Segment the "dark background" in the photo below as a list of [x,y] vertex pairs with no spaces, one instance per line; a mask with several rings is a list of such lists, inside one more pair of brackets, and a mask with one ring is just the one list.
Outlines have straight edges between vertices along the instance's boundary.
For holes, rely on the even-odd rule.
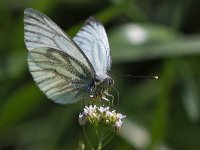
[[[120,94],[119,106],[116,99],[115,104],[119,112],[127,115],[121,130],[105,148],[108,150],[112,149],[117,150],[125,149],[130,150],[136,149],[141,150],[145,149],[160,150],[200,150],[200,93],[200,56],[200,17],[199,0],[56,0],[1,0],[0,3],[0,150],[58,150],[77,149],[79,140],[85,140],[82,129],[77,122],[78,115],[82,110],[82,103],[67,105],[62,105],[56,104],[46,98],[42,92],[38,89],[29,73],[27,65],[27,51],[24,45],[23,38],[23,13],[24,9],[30,7],[38,10],[46,14],[68,33],[70,36],[74,36],[81,26],[86,18],[90,16],[94,16],[104,24],[107,31],[111,49],[112,57],[112,74],[115,80],[115,86]],[[158,75],[160,80],[130,78],[124,75]],[[88,128],[89,136],[92,131]],[[117,96],[113,90],[113,95]]]

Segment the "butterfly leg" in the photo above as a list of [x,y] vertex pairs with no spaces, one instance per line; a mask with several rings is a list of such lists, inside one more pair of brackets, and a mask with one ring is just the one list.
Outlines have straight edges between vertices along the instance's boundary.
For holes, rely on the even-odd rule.
[[[111,97],[111,100],[109,100],[111,103],[111,107],[113,107],[114,100],[114,96],[110,94],[107,92],[105,92],[105,95]],[[110,104],[109,103],[109,105],[110,105]]]
[[[103,101],[103,100],[109,103],[110,106],[110,100],[107,98],[103,96],[102,97],[102,103]],[[104,104],[103,105],[104,107]]]
[[102,99],[109,102],[110,100],[108,98],[104,97],[102,97]]

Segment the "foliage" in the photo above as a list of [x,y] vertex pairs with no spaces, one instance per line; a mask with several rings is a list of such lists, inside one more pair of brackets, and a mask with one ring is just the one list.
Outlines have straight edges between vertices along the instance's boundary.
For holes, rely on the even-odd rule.
[[[112,55],[112,73],[115,79],[115,87],[120,92],[119,104],[118,108],[127,116],[120,132],[105,148],[119,150],[124,149],[128,150],[137,149],[158,149],[165,148],[167,149],[196,150],[200,149],[199,141],[200,137],[200,128],[199,124],[200,114],[200,105],[199,101],[200,81],[199,59],[200,49],[200,23],[198,19],[200,17],[199,8],[199,1],[180,0],[176,1],[168,0],[163,0],[159,1],[153,0],[148,1],[130,0],[87,0],[83,1],[79,0],[74,1],[70,0],[52,1],[54,0],[39,0],[21,1],[1,0],[0,5],[0,96],[0,149],[5,150],[13,149],[28,150],[53,150],[76,149],[78,146],[78,141],[84,139],[84,135],[78,123],[77,119],[83,103],[62,106],[54,103],[46,98],[43,94],[36,86],[29,73],[27,66],[27,51],[24,45],[23,38],[23,13],[24,9],[30,7],[41,11],[49,16],[71,36],[74,36],[83,23],[86,18],[92,15],[101,21],[105,25],[109,38]],[[123,75],[159,75],[159,80],[140,79],[127,77]],[[113,89],[113,95],[115,95],[115,105],[118,105],[117,95]]]

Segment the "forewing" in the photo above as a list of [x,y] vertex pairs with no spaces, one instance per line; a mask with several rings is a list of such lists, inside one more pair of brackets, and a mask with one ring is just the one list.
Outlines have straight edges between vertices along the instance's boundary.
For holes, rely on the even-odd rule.
[[90,72],[86,66],[79,60],[75,59],[69,55],[61,51],[51,48],[35,48],[29,52],[28,59],[28,63],[30,71],[35,81],[41,90],[45,93],[48,98],[58,103],[65,104],[73,103],[78,101],[82,99],[86,99],[90,97],[88,97],[89,85],[91,84],[92,80],[92,76]]
[[80,49],[74,42],[74,41],[70,39],[61,28],[54,23],[50,18],[38,11],[30,8],[26,8],[24,12],[24,33],[25,43],[28,50],[30,51],[36,48],[43,48],[41,47],[51,48],[62,51],[66,53],[71,57],[73,57],[79,60],[92,72],[94,72],[93,68],[91,64],[85,55]]
[[109,73],[111,69],[111,63],[110,50],[106,32],[102,24],[96,20],[92,17],[91,17],[86,21],[85,25],[84,25],[73,39],[75,42],[82,50],[90,61],[93,66],[96,73],[99,74],[107,75],[107,73]]

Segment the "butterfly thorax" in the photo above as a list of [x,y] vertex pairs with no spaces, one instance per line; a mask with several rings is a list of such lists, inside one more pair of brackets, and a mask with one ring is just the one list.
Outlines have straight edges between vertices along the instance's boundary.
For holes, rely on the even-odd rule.
[[108,77],[102,80],[100,80],[98,79],[94,80],[93,85],[91,88],[90,98],[93,99],[98,98],[102,99],[107,100],[106,96],[108,95],[108,92],[114,84],[114,80],[110,77]]

